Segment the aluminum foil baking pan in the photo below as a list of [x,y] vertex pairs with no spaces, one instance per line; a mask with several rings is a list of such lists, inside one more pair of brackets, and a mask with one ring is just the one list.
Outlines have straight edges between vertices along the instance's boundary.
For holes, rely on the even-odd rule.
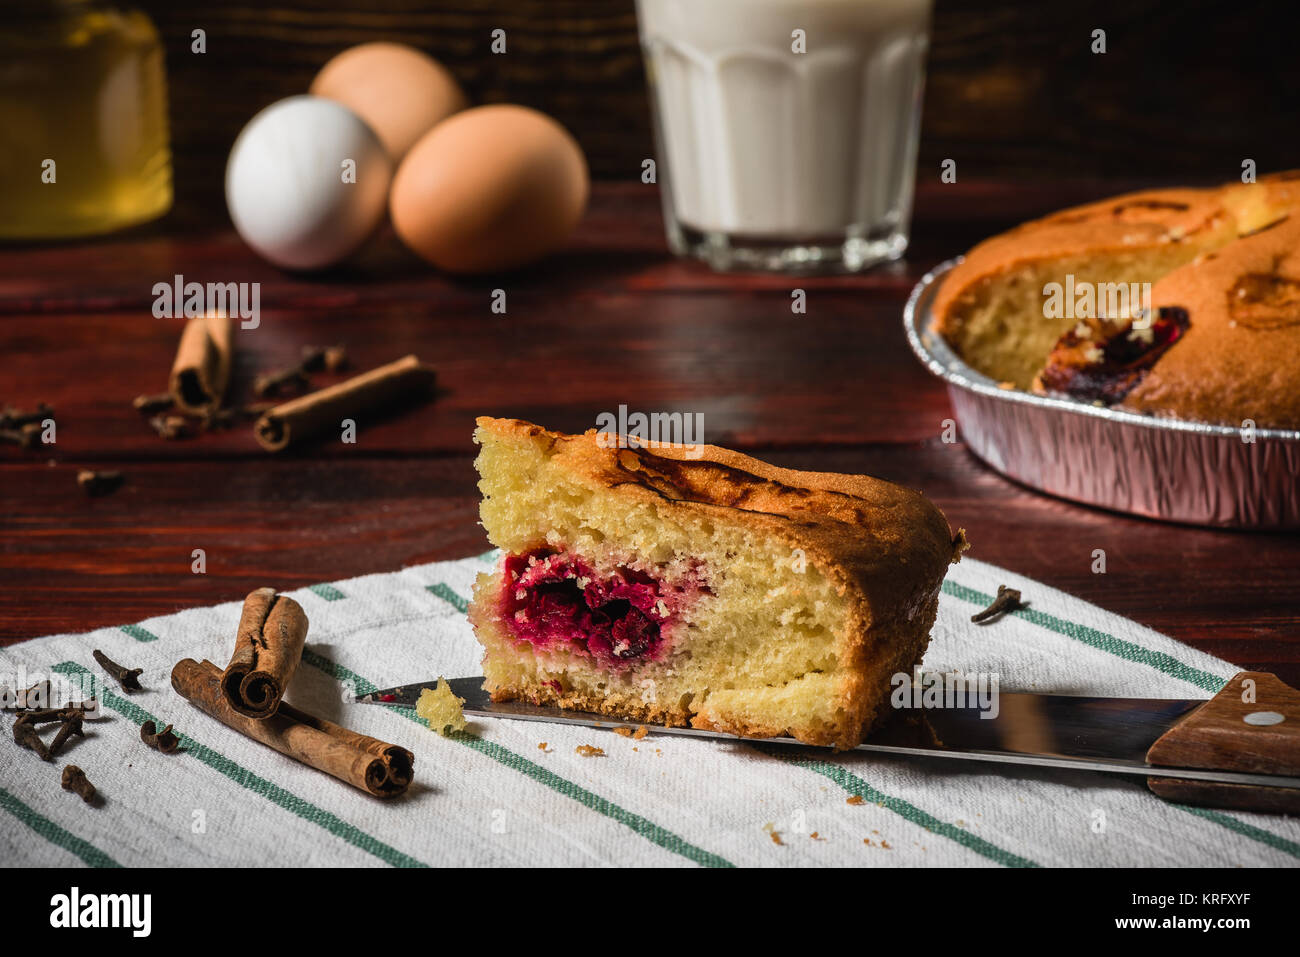
[[932,303],[945,274],[961,261],[960,257],[942,264],[922,278],[909,297],[904,314],[907,337],[914,352],[933,373],[945,381],[962,438],[974,454],[1002,474],[1033,488],[1073,501],[1166,521],[1221,527],[1256,528],[1300,528],[1300,430],[1256,429],[1251,443],[1239,428],[1154,417],[1062,398],[1050,398],[998,387],[996,382],[965,364],[933,329]]

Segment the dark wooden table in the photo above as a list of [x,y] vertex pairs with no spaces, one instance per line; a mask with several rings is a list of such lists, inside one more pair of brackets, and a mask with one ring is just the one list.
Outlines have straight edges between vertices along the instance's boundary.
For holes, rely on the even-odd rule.
[[[997,229],[1070,203],[1103,196],[1129,184],[1083,183],[1048,188],[980,183],[921,188],[908,261],[861,276],[809,278],[720,274],[667,256],[654,187],[600,184],[579,234],[564,253],[522,274],[471,281],[448,280],[406,255],[390,235],[379,238],[355,267],[323,277],[288,276],[254,257],[220,218],[205,228],[169,221],[108,241],[0,249],[0,402],[28,408],[43,400],[56,407],[58,444],[32,452],[0,445],[0,642],[133,621],[195,605],[237,599],[261,584],[285,588],[474,553],[487,547],[477,517],[471,426],[476,414],[512,415],[573,432],[593,426],[598,413],[618,409],[703,412],[707,441],[738,447],[791,467],[871,473],[922,489],[970,534],[973,556],[1025,573],[1244,666],[1269,670],[1300,686],[1300,537],[1178,527],[1077,506],[1020,488],[938,437],[950,408],[943,388],[909,354],[899,319],[907,291],[924,271]],[[346,343],[358,369],[414,352],[437,367],[442,391],[434,402],[364,425],[354,446],[328,441],[274,456],[259,450],[248,427],[164,443],[130,406],[134,395],[164,388],[181,322],[151,316],[152,286],[179,274],[196,281],[261,282],[262,326],[239,334],[234,395],[245,396],[255,373],[294,362],[303,344]],[[122,470],[126,484],[107,498],[86,498],[75,484],[76,471],[84,466]],[[807,314],[791,314],[791,289],[807,291]],[[508,292],[504,317],[489,309],[494,287]],[[1090,571],[1096,548],[1107,552],[1107,574]],[[206,575],[190,571],[196,548],[206,551]]]

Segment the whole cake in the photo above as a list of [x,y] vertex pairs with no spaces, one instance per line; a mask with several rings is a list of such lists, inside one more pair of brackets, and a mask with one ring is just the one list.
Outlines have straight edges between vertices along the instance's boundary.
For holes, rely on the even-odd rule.
[[[1300,428],[1300,258],[1296,254],[1300,223],[1300,171],[1296,171],[1212,189],[1173,189],[1134,193],[1056,213],[979,244],[943,280],[934,301],[935,328],[969,365],[1007,386],[1159,415],[1237,426],[1249,421],[1260,427]],[[1050,292],[1082,290],[1094,296],[1087,309],[1047,309]],[[1128,293],[1150,283],[1149,301]]]
[[788,734],[810,744],[852,747],[887,713],[891,677],[918,664],[929,641],[944,573],[965,547],[964,534],[953,535],[943,514],[920,493],[870,477],[790,471],[715,446],[623,448],[607,434],[564,435],[518,420],[480,418],[478,424],[481,519],[489,538],[504,554],[497,568],[478,577],[469,616],[484,651],[485,686],[495,700],[524,700],[645,721],[761,737]]

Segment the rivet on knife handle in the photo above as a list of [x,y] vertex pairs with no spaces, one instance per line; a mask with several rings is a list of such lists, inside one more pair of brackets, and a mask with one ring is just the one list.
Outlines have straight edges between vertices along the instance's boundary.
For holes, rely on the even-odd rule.
[[[1147,762],[1154,765],[1294,776],[1300,773],[1300,693],[1270,673],[1240,672],[1216,695],[1158,738],[1147,753]],[[1274,813],[1300,813],[1300,790],[1151,777],[1147,782],[1151,790],[1162,798],[1188,804]]]

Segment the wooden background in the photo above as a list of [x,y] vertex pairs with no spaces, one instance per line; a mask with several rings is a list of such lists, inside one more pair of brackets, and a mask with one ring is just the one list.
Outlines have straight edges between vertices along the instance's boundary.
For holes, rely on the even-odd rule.
[[[0,401],[29,408],[44,399],[58,410],[56,449],[0,448],[0,642],[137,621],[183,608],[240,598],[256,586],[295,587],[483,550],[469,436],[475,414],[517,415],[572,432],[624,402],[635,409],[704,411],[708,438],[798,468],[871,473],[923,489],[976,542],[973,556],[1028,575],[1244,666],[1273,671],[1300,687],[1300,535],[1189,529],[1086,508],[1026,491],[937,437],[950,410],[944,388],[910,356],[899,320],[906,293],[927,269],[1023,219],[1143,184],[1232,178],[1248,156],[1265,169],[1300,165],[1300,134],[1291,112],[1300,77],[1291,37],[1262,3],[1058,3],[1024,0],[939,4],[934,27],[912,246],[905,261],[861,276],[799,279],[810,295],[808,315],[791,316],[788,276],[720,275],[666,253],[657,191],[634,180],[651,147],[632,0],[385,0],[367,5],[336,0],[206,3],[145,0],[167,41],[178,207],[164,221],[101,241],[0,247]],[[541,265],[504,277],[458,281],[417,262],[385,231],[349,266],[316,276],[288,275],[257,259],[230,229],[220,185],[228,149],[241,126],[267,102],[305,90],[319,65],[346,45],[380,37],[415,42],[447,62],[477,101],[523,101],[557,115],[582,142],[598,179],[589,212],[568,246]],[[252,376],[294,360],[303,344],[347,343],[359,369],[414,351],[436,366],[444,392],[435,402],[363,426],[357,447],[316,442],[274,458],[259,450],[248,427],[172,444],[157,439],[130,406],[132,396],[164,386],[179,326],[150,316],[153,283],[172,276],[262,283],[262,327],[239,341],[234,398],[245,398]],[[110,497],[88,500],[75,486],[77,468],[121,469],[127,483]],[[509,317],[489,313],[490,289],[509,288]],[[958,184],[937,182],[940,160],[958,160]],[[489,32],[507,29],[509,54],[489,54]],[[1093,28],[1106,28],[1110,53],[1087,52]],[[190,573],[193,548],[208,550],[207,575]],[[191,30],[207,31],[207,54],[189,53]],[[1106,549],[1108,574],[1091,573],[1092,549]]]
[[[411,258],[388,230],[349,268],[311,277],[286,274],[257,259],[228,228],[128,233],[106,242],[7,250],[0,271],[0,400],[28,407],[47,400],[58,412],[58,446],[30,451],[0,446],[0,644],[42,634],[82,631],[237,598],[268,584],[285,589],[483,551],[470,437],[476,414],[519,416],[568,432],[590,428],[599,412],[618,409],[703,412],[708,441],[740,448],[786,467],[872,474],[921,489],[971,535],[974,557],[1018,571],[1243,666],[1272,671],[1300,688],[1300,537],[1293,533],[1243,533],[1170,525],[1079,506],[1031,492],[981,465],[963,446],[939,439],[950,410],[944,387],[910,354],[899,319],[907,293],[926,269],[1019,220],[1102,195],[1094,185],[922,184],[907,260],[860,276],[801,277],[809,311],[790,313],[790,276],[719,274],[666,254],[656,188],[634,183],[597,183],[590,210],[567,247],[537,267],[501,277],[467,280],[446,277]],[[313,441],[274,457],[259,449],[249,426],[175,442],[160,441],[129,405],[134,394],[164,387],[180,325],[150,316],[151,284],[175,273],[262,283],[262,325],[239,334],[232,400],[245,400],[255,374],[291,363],[305,344],[346,343],[359,370],[413,351],[436,367],[442,392],[435,401],[362,423],[357,445]],[[108,498],[86,498],[74,484],[77,468],[120,469],[127,483]],[[490,313],[491,288],[509,289],[508,315]],[[192,549],[206,549],[207,574],[191,574]],[[1107,552],[1107,574],[1091,570],[1097,547]]]
[[[1300,73],[1294,37],[1277,23],[1279,5],[1252,0],[1237,2],[1110,0],[1094,3],[1033,0],[938,0],[934,18],[918,177],[937,176],[942,159],[956,159],[959,177],[970,179],[1116,177],[1163,184],[1182,176],[1213,181],[1235,177],[1247,156],[1265,170],[1300,165],[1300,127],[1293,120]],[[316,71],[333,53],[362,40],[399,40],[420,46],[450,67],[475,102],[517,101],[545,110],[565,124],[581,141],[597,179],[627,179],[639,174],[641,160],[653,155],[633,0],[394,0],[365,4],[349,0],[249,0],[220,4],[195,0],[137,0],[154,18],[166,42],[178,192],[177,219],[188,220],[224,210],[220,187],[226,155],[239,129],[258,109],[283,96],[305,92]],[[490,53],[490,32],[507,30],[507,54]],[[191,54],[191,30],[206,30],[207,53]],[[1108,53],[1090,53],[1091,33],[1106,29]]]

